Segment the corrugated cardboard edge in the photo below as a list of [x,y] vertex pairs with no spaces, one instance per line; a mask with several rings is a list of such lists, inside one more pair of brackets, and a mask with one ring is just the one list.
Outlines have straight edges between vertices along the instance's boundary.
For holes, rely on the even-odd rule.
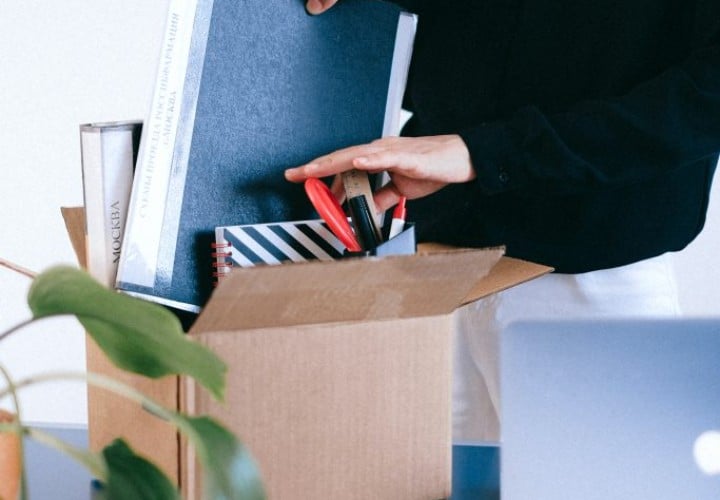
[[487,275],[478,282],[468,294],[462,302],[463,305],[512,287],[531,280],[551,272],[554,268],[505,256],[503,256]]
[[[507,256],[503,256],[490,270],[488,274],[479,280],[466,296],[460,305],[464,305],[501,291],[526,282],[553,271],[552,267],[534,263]],[[457,249],[455,247],[434,243],[423,243],[418,245],[418,253],[438,253]]]
[[83,207],[61,207],[61,212],[70,240],[78,261],[81,267],[85,268],[87,264],[86,248],[84,235],[85,233],[85,213]]
[[[134,449],[157,465],[177,484],[179,480],[179,451],[178,434],[174,427],[147,412],[138,404],[108,391],[89,385],[87,397],[88,401],[88,428],[89,448],[94,451],[99,451],[115,439],[123,436]],[[86,335],[86,362],[88,371],[105,375],[133,387],[167,408],[179,409],[178,378],[174,376],[154,380],[124,372],[113,365],[90,337]],[[86,265],[85,234],[85,216],[83,207],[61,207],[61,212],[74,250],[81,266]]]

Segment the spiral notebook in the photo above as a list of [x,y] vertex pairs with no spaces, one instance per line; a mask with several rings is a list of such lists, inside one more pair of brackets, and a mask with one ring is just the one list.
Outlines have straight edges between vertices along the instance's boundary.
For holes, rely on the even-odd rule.
[[215,241],[212,245],[213,275],[215,284],[234,267],[251,267],[261,265],[276,265],[285,262],[302,262],[312,260],[334,260],[342,257],[346,248],[328,228],[323,220],[314,220],[222,226],[215,228]]

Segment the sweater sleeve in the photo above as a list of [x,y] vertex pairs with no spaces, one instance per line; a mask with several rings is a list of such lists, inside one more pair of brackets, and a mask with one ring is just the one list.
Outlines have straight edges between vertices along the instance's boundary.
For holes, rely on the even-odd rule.
[[420,14],[424,8],[424,3],[428,0],[389,0],[390,2],[395,4],[410,12],[416,13]]
[[459,132],[467,145],[477,173],[476,184],[485,195],[513,190],[566,194],[651,179],[665,172],[716,154],[720,151],[720,35],[717,22],[700,47],[681,63],[638,85],[624,95],[612,98],[581,102],[566,112],[549,115],[533,105],[519,109],[507,119],[468,128]]

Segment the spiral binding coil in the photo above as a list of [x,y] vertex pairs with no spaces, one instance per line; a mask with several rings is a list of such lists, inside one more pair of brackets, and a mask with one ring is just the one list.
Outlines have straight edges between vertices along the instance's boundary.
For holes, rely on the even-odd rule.
[[213,286],[216,287],[219,283],[220,280],[232,270],[233,264],[231,260],[230,261],[232,244],[228,242],[223,243],[211,243],[212,252],[210,256],[214,259],[212,263],[213,270],[212,274],[213,278]]

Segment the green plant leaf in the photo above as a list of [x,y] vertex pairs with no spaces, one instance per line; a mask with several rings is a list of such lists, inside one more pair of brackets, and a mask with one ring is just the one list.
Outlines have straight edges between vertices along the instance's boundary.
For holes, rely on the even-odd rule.
[[58,266],[49,269],[36,277],[28,292],[28,304],[35,319],[60,314],[74,314],[88,333],[115,365],[122,369],[154,378],[172,374],[184,374],[192,377],[207,389],[217,399],[223,399],[227,367],[224,362],[204,346],[187,338],[182,329],[179,321],[170,311],[156,304],[119,293],[102,286],[83,270],[67,266]]
[[99,496],[108,500],[180,500],[180,495],[176,488],[160,469],[144,458],[134,453],[132,449],[121,439],[117,439],[103,449],[102,454],[107,466],[108,478]]
[[266,498],[264,490],[256,464],[247,449],[236,439],[234,435],[211,418],[205,416],[193,417],[177,415],[177,422],[194,447],[203,469],[204,498],[208,500],[262,500]]

